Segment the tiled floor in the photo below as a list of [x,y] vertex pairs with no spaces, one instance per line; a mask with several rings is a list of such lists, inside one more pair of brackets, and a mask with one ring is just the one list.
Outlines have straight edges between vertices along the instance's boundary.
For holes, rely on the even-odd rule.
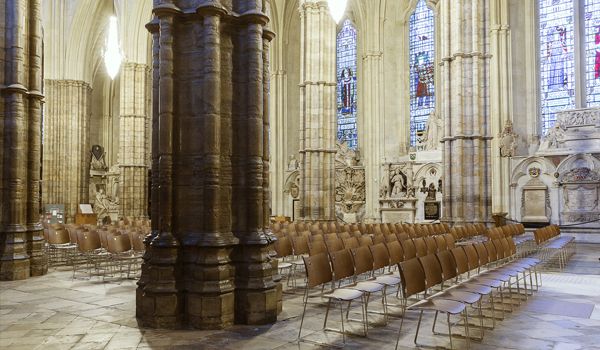
[[[173,331],[138,328],[135,316],[135,281],[126,281],[121,285],[105,283],[93,278],[91,282],[71,279],[71,272],[61,268],[52,270],[46,276],[20,281],[0,283],[0,349],[82,349],[86,350],[103,349],[304,349],[320,347],[296,341],[302,310],[301,293],[284,296],[284,308],[277,323],[258,327],[238,326],[222,331],[177,330]],[[588,318],[563,316],[554,314],[524,311],[521,305],[503,321],[499,321],[495,330],[486,331],[483,342],[471,341],[472,349],[600,349],[600,244],[578,244],[578,252],[564,272],[549,272],[543,275],[543,286],[532,298],[542,300],[555,300],[596,305]],[[388,326],[371,328],[368,338],[348,337],[347,349],[394,349],[400,323],[400,318],[391,318]],[[320,331],[326,307],[317,303],[321,299],[315,298],[315,303],[309,306],[302,335],[312,339],[329,339],[336,342],[340,339],[337,335],[325,334]],[[404,322],[399,348],[414,348],[413,340],[418,318],[418,313],[410,312]],[[432,315],[426,315],[419,337],[421,342],[446,346],[447,337],[431,336]],[[464,340],[454,339],[454,347],[462,349],[466,348]],[[339,319],[339,313],[331,313],[331,320]]]

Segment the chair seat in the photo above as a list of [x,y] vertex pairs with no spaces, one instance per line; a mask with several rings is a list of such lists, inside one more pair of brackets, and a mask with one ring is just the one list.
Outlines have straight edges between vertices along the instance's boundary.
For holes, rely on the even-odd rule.
[[452,314],[457,314],[461,312],[465,309],[465,305],[462,303],[450,300],[424,300],[412,305],[408,307],[408,309],[427,310],[440,311]]
[[[502,271],[490,270],[492,271],[487,271],[482,273],[477,276],[479,277],[486,278],[503,281],[508,281],[513,277],[518,276],[518,273],[513,271],[507,270],[509,271]],[[510,274],[506,272],[511,272]]]
[[437,293],[429,297],[429,299],[436,299],[452,300],[470,304],[477,302],[481,297],[477,294],[461,291],[453,291],[449,290]]
[[343,301],[347,301],[356,299],[362,296],[363,292],[359,290],[353,289],[344,288],[340,288],[335,290],[327,292],[321,294],[321,296],[327,298],[331,298]]
[[448,289],[450,290],[454,290],[452,289],[458,290],[485,295],[489,294],[492,290],[492,288],[484,285],[472,284],[458,284],[460,285],[453,286]]
[[379,291],[384,288],[384,285],[378,283],[372,282],[360,282],[353,284],[345,286],[343,287],[345,288],[356,289],[364,292],[371,293]]
[[287,262],[281,262],[281,260],[278,264],[278,268],[280,269],[289,268],[293,265],[292,264]]
[[498,280],[486,278],[478,277],[476,278],[472,278],[467,280],[460,284],[477,284],[495,288],[501,287],[503,284],[503,282]]
[[368,281],[372,281],[376,283],[384,284],[388,286],[398,285],[401,281],[401,279],[393,276],[378,276],[373,279],[369,279]]

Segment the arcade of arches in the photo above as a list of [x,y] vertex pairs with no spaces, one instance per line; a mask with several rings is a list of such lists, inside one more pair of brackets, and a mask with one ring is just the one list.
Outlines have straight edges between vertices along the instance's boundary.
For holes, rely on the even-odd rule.
[[[539,225],[558,224],[579,242],[600,243],[600,5],[585,0],[457,0],[350,0],[338,24],[331,16],[326,0],[1,0],[0,5],[1,78],[0,121],[0,247],[2,280],[20,280],[48,273],[41,218],[45,204],[64,204],[63,221],[73,223],[80,204],[90,204],[100,219],[151,220],[151,233],[145,239],[147,249],[137,290],[137,313],[144,326],[159,328],[221,328],[237,324],[274,323],[281,308],[281,281],[275,264],[269,263],[274,252],[268,220],[278,217],[315,222],[335,221],[375,223],[440,221],[454,227],[481,224],[492,227],[497,214],[513,221]],[[112,79],[104,63],[111,16],[116,16],[121,64],[118,74]]]

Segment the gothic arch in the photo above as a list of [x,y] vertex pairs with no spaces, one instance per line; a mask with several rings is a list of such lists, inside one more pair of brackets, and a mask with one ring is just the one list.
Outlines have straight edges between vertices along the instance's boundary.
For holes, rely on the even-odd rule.
[[574,163],[581,159],[587,163],[589,169],[598,172],[600,169],[600,161],[592,156],[585,154],[576,154],[568,157],[563,160],[559,165],[557,169],[557,173],[562,174],[569,171],[574,167]]
[[545,165],[545,169],[542,169],[543,173],[550,174],[554,174],[557,170],[554,164],[549,160],[545,158],[541,157],[529,157],[518,164],[515,168],[511,177],[511,185],[516,186],[520,178],[524,176],[528,175],[527,170],[531,164],[536,162],[540,164]]

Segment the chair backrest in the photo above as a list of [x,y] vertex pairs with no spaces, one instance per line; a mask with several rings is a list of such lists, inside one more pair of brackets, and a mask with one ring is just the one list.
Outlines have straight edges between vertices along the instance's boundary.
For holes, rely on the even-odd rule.
[[373,269],[376,270],[381,269],[390,265],[390,259],[388,250],[384,244],[379,244],[375,245],[369,246],[373,261]]
[[389,227],[389,232],[394,234],[398,233],[398,230],[397,230],[395,225],[392,223],[387,223],[388,229]]
[[470,244],[463,246],[463,248],[467,257],[468,264],[470,270],[474,270],[480,266],[480,263],[478,255],[476,249],[473,244]]
[[300,236],[296,237],[292,237],[292,244],[294,251],[294,255],[300,255],[307,254],[308,252],[308,237],[304,236]]
[[415,258],[416,258],[417,254],[415,246],[413,240],[408,240],[400,242],[404,253],[404,261],[409,260]]
[[313,235],[310,237],[310,241],[312,242],[319,241],[323,241],[324,243],[324,236],[320,234],[315,234],[317,235]]
[[455,247],[455,238],[450,234],[448,233],[444,235],[443,236],[446,241],[446,242],[448,249],[454,249]]
[[360,222],[358,226],[359,226],[359,230],[363,236],[364,235],[367,234],[367,227],[365,223],[364,222]]
[[512,237],[508,237],[507,240],[510,249],[511,255],[513,255],[517,254],[517,250],[516,245],[513,238]]
[[331,267],[326,254],[322,253],[314,256],[307,257],[303,257],[305,265],[306,274],[308,279],[308,287],[311,288],[322,284],[327,283],[332,281],[332,274]]
[[512,225],[507,225],[509,226],[502,226],[501,229],[503,233],[503,237],[501,237],[499,238],[503,238],[507,237],[512,236]]
[[474,245],[474,246],[478,255],[480,267],[488,264],[489,262],[489,256],[487,250],[484,245],[483,242],[479,242],[475,244]]
[[445,237],[441,235],[438,235],[434,237],[439,251],[447,250],[448,248],[447,243]]
[[451,232],[450,231],[450,228],[448,224],[446,223],[441,224],[444,226],[446,234],[447,233]]
[[507,258],[511,256],[512,254],[510,246],[508,242],[508,238],[510,238],[512,239],[512,237],[508,236],[510,237],[500,239],[500,243],[504,251],[504,257]]
[[143,241],[144,239],[144,235],[140,234],[133,234],[132,237],[132,244],[133,250],[138,251],[144,251],[145,249],[145,245]]
[[356,231],[351,232],[351,236],[353,237],[360,238],[362,235],[360,231],[356,230]]
[[389,235],[390,234],[390,230],[387,224],[388,223],[384,223],[378,226],[380,227],[382,233],[385,235]]
[[337,233],[327,233],[329,234],[325,234],[325,240],[332,240],[339,239],[339,235],[338,237]]
[[434,254],[431,254],[425,257],[417,258],[421,265],[425,274],[426,282],[426,289],[430,288],[438,284],[441,284],[443,280],[442,274],[442,270],[439,262]]
[[308,246],[309,256],[311,256],[323,253],[328,253],[327,251],[327,247],[324,241],[318,241],[314,242],[308,243]]
[[408,298],[413,295],[421,292],[425,291],[426,287],[425,280],[425,274],[422,267],[421,263],[416,259],[412,259],[403,262],[399,264],[400,268],[400,272],[402,288],[404,298]]
[[[305,231],[301,231],[298,235],[300,236],[300,235],[308,237],[311,237],[312,235],[312,233],[310,231],[306,230]],[[295,230],[291,232],[296,232]]]
[[389,234],[384,236],[386,243],[393,242],[391,241],[396,241],[398,240],[398,236],[397,238],[396,234],[391,233]]
[[438,252],[438,247],[435,238],[431,236],[427,236],[429,237],[425,237],[425,241],[427,249],[429,254],[434,254]]
[[385,243],[386,241],[386,240],[383,234],[379,235],[377,235],[373,236],[373,242],[374,244]]
[[493,241],[492,242],[496,251],[497,256],[498,260],[501,260],[505,258],[505,250],[501,242],[501,239],[497,239]]
[[327,226],[330,233],[337,232],[341,232],[340,227],[338,222],[329,222]]
[[339,227],[339,231],[340,233],[344,232],[348,233],[352,232],[352,230],[350,226],[351,225],[346,224],[344,225]]
[[477,236],[477,232],[475,226],[473,225],[471,225],[467,227],[467,229],[469,237],[473,237]]
[[450,229],[449,232],[451,234],[455,241],[459,238],[458,237],[457,228],[454,227]]
[[107,235],[107,248],[110,253],[116,253],[125,252],[131,250],[131,241],[128,235],[114,235],[116,236]]
[[457,269],[456,262],[450,250],[445,250],[440,252],[435,254],[435,255],[438,260],[442,270],[443,274],[443,281],[449,280],[457,276]]
[[338,234],[339,238],[343,239],[347,239],[351,237],[350,233],[345,231],[343,232],[342,232]]
[[494,262],[498,260],[498,256],[493,242],[488,240],[489,241],[484,242],[484,245],[488,253],[489,261],[490,263]]
[[345,239],[342,240],[344,245],[345,249],[352,249],[357,248],[360,246],[357,238],[353,237]]
[[344,246],[342,240],[338,238],[330,240],[328,240],[326,242],[327,249],[329,253],[337,251],[344,249]]
[[415,225],[413,228],[415,232],[416,236],[416,238],[420,238],[424,236],[422,229],[423,228],[419,225]]
[[61,230],[50,230],[48,238],[49,244],[63,244],[70,243],[71,241],[70,236],[68,231],[63,229],[59,229]]
[[386,248],[388,249],[388,253],[390,258],[390,266],[392,266],[404,261],[404,252],[400,243],[401,242],[396,241],[395,242],[391,242],[386,244]]
[[333,267],[334,275],[334,281],[340,280],[349,277],[354,276],[354,265],[353,260],[351,254],[349,250],[344,249],[339,251],[329,253],[331,263]]
[[88,251],[97,249],[101,248],[101,244],[100,237],[97,233],[89,232],[84,233],[79,231],[77,232],[78,240],[78,249],[81,251]]
[[355,272],[356,275],[361,275],[361,274],[369,272],[373,270],[373,260],[372,256],[368,247],[364,246],[355,249],[351,249],[352,256],[354,260]]
[[428,254],[427,249],[427,247],[423,238],[417,238],[413,240],[414,245],[416,249],[417,258],[418,257],[423,257],[427,255]]
[[459,247],[450,250],[454,258],[457,267],[457,271],[459,275],[460,275],[469,271],[469,269],[467,257],[463,249]]
[[376,225],[378,226],[373,226],[373,233],[375,236],[382,235],[383,233],[380,226]]
[[366,236],[367,235],[363,236],[362,235],[359,239],[358,237],[359,245],[360,246],[367,246],[372,245],[374,244],[373,240],[370,236]]
[[358,231],[360,232],[358,224],[355,223],[351,225],[350,224],[351,232]]
[[395,224],[395,225],[397,233],[401,233],[405,232],[404,229],[404,227],[399,223]]
[[410,239],[409,235],[407,233],[403,232],[397,234],[398,241],[401,241]]
[[410,239],[418,238],[415,230],[414,227],[409,227],[404,231],[407,232]]

